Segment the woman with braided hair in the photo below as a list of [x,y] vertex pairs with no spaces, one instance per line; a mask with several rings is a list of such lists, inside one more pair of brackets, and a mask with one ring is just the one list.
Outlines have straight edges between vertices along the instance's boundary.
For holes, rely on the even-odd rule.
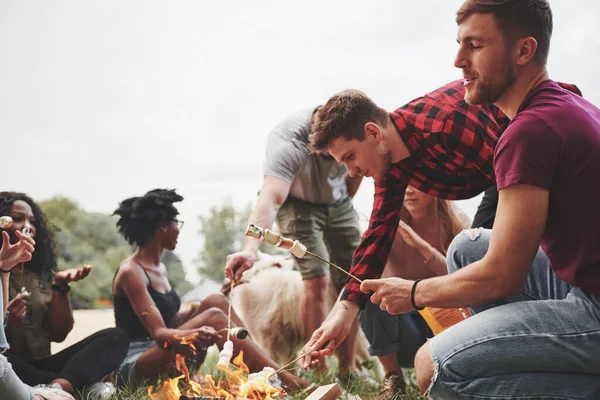
[[[173,372],[175,353],[185,354],[187,359],[197,367],[203,362],[207,347],[215,343],[221,348],[226,340],[226,333],[219,334],[228,327],[229,300],[220,294],[209,296],[198,305],[182,304],[178,295],[168,282],[166,266],[160,262],[162,251],[175,249],[182,222],[177,219],[178,211],[173,204],[184,199],[173,190],[155,189],[140,197],[133,197],[122,201],[114,213],[119,216],[117,227],[126,240],[136,248],[135,252],[119,266],[113,283],[114,308],[116,325],[126,332],[130,340],[130,350],[121,367],[121,373],[125,379],[144,379],[153,378],[160,374]],[[241,340],[232,335],[235,352],[244,351],[244,361],[252,372],[257,372],[268,366],[277,369],[276,363],[265,355],[250,338]],[[285,386],[293,390],[307,387],[309,383],[287,372],[278,374]],[[188,346],[180,343],[181,337],[195,334],[194,343],[198,350],[194,358]],[[232,311],[230,327],[243,326],[239,317]]]

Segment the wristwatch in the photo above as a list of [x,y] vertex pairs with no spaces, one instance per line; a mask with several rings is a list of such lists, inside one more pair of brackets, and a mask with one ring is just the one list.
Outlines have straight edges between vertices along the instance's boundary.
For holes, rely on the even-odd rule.
[[63,293],[68,293],[70,290],[70,286],[67,284],[63,284],[59,285],[57,284],[53,284],[52,286],[52,290],[56,292]]

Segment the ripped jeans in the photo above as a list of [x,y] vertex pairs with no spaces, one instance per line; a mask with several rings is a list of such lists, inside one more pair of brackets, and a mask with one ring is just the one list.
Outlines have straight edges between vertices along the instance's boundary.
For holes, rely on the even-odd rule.
[[6,357],[0,354],[0,400],[31,400],[33,397],[30,387],[24,384],[15,373],[12,368]]
[[[540,248],[537,254],[521,294],[472,308],[473,316],[441,333],[430,341],[435,373],[429,393],[432,398],[445,400],[466,399],[600,399],[600,296],[570,286],[556,277],[550,267],[549,261]],[[467,230],[459,234],[450,245],[447,258],[449,274],[484,257],[488,248],[491,230],[482,230],[472,239]]]

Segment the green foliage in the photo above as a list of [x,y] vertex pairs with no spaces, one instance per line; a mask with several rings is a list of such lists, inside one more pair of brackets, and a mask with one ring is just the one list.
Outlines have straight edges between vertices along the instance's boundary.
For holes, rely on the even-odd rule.
[[[215,206],[211,207],[207,216],[199,216],[201,227],[199,233],[204,243],[204,247],[197,260],[198,272],[203,278],[220,283],[224,280],[224,268],[227,256],[242,249],[245,239],[245,233],[247,226],[249,217],[252,210],[252,205],[248,204],[243,210],[236,210],[229,200],[224,200],[220,206]],[[271,254],[283,254],[287,252],[264,243],[260,248],[260,252]]]
[[237,212],[229,200],[225,200],[220,206],[211,206],[208,216],[199,216],[201,227],[199,233],[203,239],[204,243],[204,248],[201,252],[197,261],[199,274],[204,278],[218,282],[224,281],[224,268],[226,257],[230,254],[241,249],[244,239],[244,234],[246,227],[249,210],[242,212]]
[[[117,394],[110,399],[112,400],[144,400],[148,399],[147,389],[149,385],[154,386],[156,392],[166,377],[164,376],[157,379],[150,381],[137,382],[133,385],[128,386],[121,388]],[[290,372],[300,376],[309,382],[314,383],[318,386],[330,384],[336,381],[337,360],[332,356],[328,370],[324,372],[313,371],[309,372],[302,371],[297,368],[291,368]],[[351,381],[341,383],[343,394],[340,399],[345,400],[350,398],[349,393],[360,396],[363,400],[375,399],[377,394],[377,388],[372,388],[365,386],[363,381],[356,377]],[[216,369],[216,365],[218,358],[218,351],[214,347],[209,350],[207,357],[197,372],[202,375],[211,375],[216,382],[222,375],[220,371]],[[399,395],[396,400],[427,400],[426,396],[420,394],[415,382],[414,370],[409,369],[405,370],[405,379],[407,383],[407,394],[401,397]],[[303,400],[308,396],[299,392],[291,393],[281,399],[296,400]]]
[[[93,268],[88,278],[71,285],[71,301],[74,308],[93,308],[110,305],[112,301],[112,283],[113,277],[120,263],[132,253],[133,249],[122,237],[117,230],[114,217],[109,215],[95,212],[88,212],[80,208],[76,202],[61,196],[57,196],[39,203],[55,233],[57,249],[57,261],[59,269],[78,268],[85,264],[90,264]],[[185,273],[181,260],[174,254],[170,252],[164,252],[162,258],[169,271],[169,279],[173,287],[180,293],[186,293],[192,286],[185,278]]]
[[163,262],[167,268],[168,278],[170,285],[175,289],[178,294],[183,295],[192,289],[193,285],[187,280],[185,270],[181,260],[174,252],[168,251],[164,251],[161,257],[161,262]]

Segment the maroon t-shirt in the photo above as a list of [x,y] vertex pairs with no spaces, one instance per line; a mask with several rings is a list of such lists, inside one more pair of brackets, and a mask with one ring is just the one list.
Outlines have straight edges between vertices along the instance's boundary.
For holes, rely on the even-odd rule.
[[581,97],[559,87],[555,81],[547,80],[536,87],[527,96],[516,115],[499,140],[494,155],[494,166],[498,190],[516,184],[527,184],[550,190],[547,222],[542,239],[542,247],[558,277],[570,284],[596,294],[600,294],[600,109]]

